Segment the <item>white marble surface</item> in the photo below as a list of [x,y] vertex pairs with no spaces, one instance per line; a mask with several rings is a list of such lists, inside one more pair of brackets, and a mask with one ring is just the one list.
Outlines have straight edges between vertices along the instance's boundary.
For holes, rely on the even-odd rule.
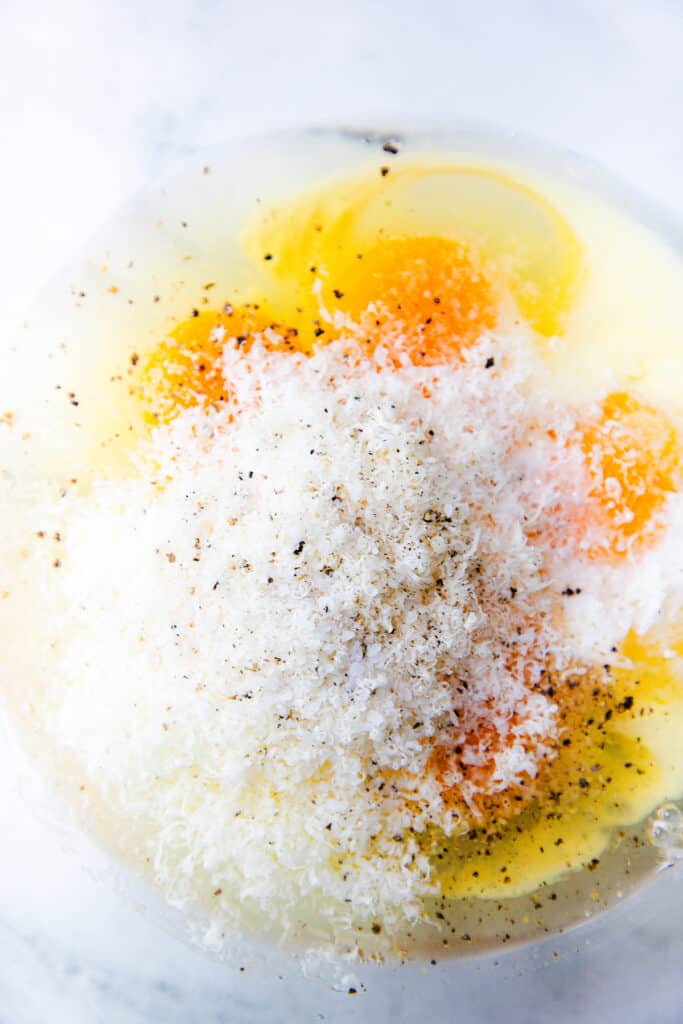
[[[5,323],[17,318],[35,291],[138,184],[173,167],[196,148],[243,132],[302,122],[370,119],[399,125],[401,114],[456,115],[496,122],[561,142],[604,161],[683,218],[683,133],[679,130],[683,97],[683,4],[678,0],[474,0],[344,0],[336,5],[322,0],[226,0],[108,0],[5,0],[0,6],[0,112],[3,124],[0,269]],[[82,872],[68,851],[34,820],[12,789],[5,762],[0,767],[0,1024],[215,1024],[264,1022],[457,1020],[463,1024],[507,1017],[511,1024],[573,1021],[672,1024],[683,1019],[683,982],[677,978],[683,947],[678,925],[683,916],[683,886],[662,888],[647,913],[629,906],[593,942],[566,940],[557,962],[548,948],[519,975],[519,959],[504,960],[502,967],[439,968],[427,979],[415,974],[373,980],[368,993],[350,999],[293,975],[265,979],[212,964],[156,930],[109,890]]]

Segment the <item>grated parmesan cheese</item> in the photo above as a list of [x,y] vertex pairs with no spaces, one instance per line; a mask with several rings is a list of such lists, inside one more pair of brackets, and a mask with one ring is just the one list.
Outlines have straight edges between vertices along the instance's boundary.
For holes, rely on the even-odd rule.
[[[558,671],[601,656],[635,624],[647,629],[662,609],[644,596],[642,573],[624,587],[624,571],[582,566],[581,593],[570,603],[561,596],[569,581],[561,549],[537,542],[561,500],[546,465],[558,455],[548,436],[569,437],[575,416],[540,387],[523,337],[483,337],[461,367],[385,369],[381,350],[371,363],[355,360],[347,342],[330,345],[309,358],[270,352],[256,344],[247,355],[226,343],[225,368],[236,402],[229,414],[187,409],[138,450],[136,478],[96,483],[88,494],[62,500],[49,526],[61,534],[60,572],[43,571],[38,554],[31,563],[50,613],[50,655],[43,667],[40,725],[99,788],[114,813],[132,824],[157,881],[175,904],[213,903],[214,927],[244,928],[265,915],[280,936],[306,929],[313,944],[360,921],[380,918],[389,937],[421,914],[421,900],[435,888],[421,835],[431,826],[453,836],[477,823],[477,798],[534,778],[556,735],[555,704],[535,687],[548,664]],[[462,798],[454,805],[428,764],[443,729],[461,743],[463,771],[452,766],[447,782]],[[491,770],[479,784],[476,770],[491,759],[478,738],[484,729],[500,738]],[[577,455],[566,449],[563,479],[581,479]],[[661,560],[653,556],[649,591],[662,592]]]

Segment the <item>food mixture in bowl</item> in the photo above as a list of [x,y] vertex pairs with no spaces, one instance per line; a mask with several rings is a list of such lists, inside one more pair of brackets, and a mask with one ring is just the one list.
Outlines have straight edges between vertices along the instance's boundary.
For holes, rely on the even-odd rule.
[[[647,858],[642,825],[655,808],[683,793],[683,689],[681,684],[683,556],[681,257],[616,204],[505,154],[416,148],[383,139],[364,142],[354,166],[241,206],[230,237],[215,238],[197,261],[211,276],[180,282],[159,255],[152,274],[131,260],[117,281],[103,260],[95,319],[34,353],[24,340],[2,425],[5,519],[1,588],[7,700],[42,767],[68,795],[85,825],[201,925],[202,941],[219,950],[240,933],[286,941],[294,948],[371,958],[467,951],[544,933],[605,904]],[[72,321],[88,308],[88,291],[74,284]],[[129,311],[146,298],[144,319]]]

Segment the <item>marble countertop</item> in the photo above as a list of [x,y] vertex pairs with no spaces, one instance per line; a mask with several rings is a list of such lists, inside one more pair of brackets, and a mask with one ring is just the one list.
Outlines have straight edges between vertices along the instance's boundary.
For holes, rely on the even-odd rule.
[[[559,142],[605,162],[683,220],[683,133],[679,130],[683,93],[683,5],[677,0],[477,0],[346,0],[342,3],[215,0],[106,0],[8,0],[0,6],[0,105],[4,134],[0,222],[3,234],[0,262],[5,323],[18,320],[34,293],[116,209],[127,195],[151,176],[164,175],[198,149],[241,133],[314,121],[400,125],[402,115],[456,116],[490,121]],[[655,889],[647,913],[626,906],[601,939],[567,939],[556,962],[549,946],[535,959],[438,970],[429,985],[415,975],[386,977],[353,999],[293,976],[262,978],[212,963],[157,930],[114,892],[83,871],[63,840],[45,830],[14,789],[5,751],[0,758],[0,1024],[214,1024],[271,1022],[456,1020],[473,1024],[505,1014],[510,1024],[568,1021],[673,1024],[683,1019],[683,983],[675,983],[683,947],[677,927],[683,913],[683,886]]]

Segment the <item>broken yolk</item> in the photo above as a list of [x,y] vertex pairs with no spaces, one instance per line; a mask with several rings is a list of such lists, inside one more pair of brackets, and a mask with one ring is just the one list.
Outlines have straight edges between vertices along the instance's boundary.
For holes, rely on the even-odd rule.
[[[154,349],[142,370],[141,381],[141,394],[147,410],[147,418],[152,423],[168,423],[182,410],[196,406],[219,409],[231,401],[230,387],[223,374],[222,359],[225,346],[231,340],[245,352],[250,349],[257,334],[272,349],[292,350],[295,333],[268,321],[254,306],[233,307],[227,304],[222,312],[195,310],[193,316],[179,323],[161,344]],[[264,334],[270,328],[274,333]]]
[[344,290],[335,291],[340,307],[362,326],[362,341],[372,353],[380,344],[394,357],[406,356],[415,365],[432,366],[459,360],[464,350],[495,324],[497,317],[493,289],[464,245],[436,236],[385,240],[359,255],[342,282]]
[[580,432],[580,445],[588,468],[589,486],[580,526],[581,540],[590,558],[596,559],[622,556],[632,550],[649,545],[657,539],[661,530],[659,518],[668,496],[678,488],[680,481],[679,441],[675,430],[662,412],[624,392],[614,392],[604,400],[600,419]]

